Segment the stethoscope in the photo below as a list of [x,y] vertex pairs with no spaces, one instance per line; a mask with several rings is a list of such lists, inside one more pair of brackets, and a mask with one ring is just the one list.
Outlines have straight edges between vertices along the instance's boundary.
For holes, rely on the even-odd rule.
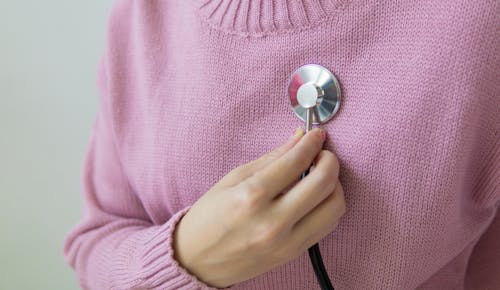
[[[288,95],[290,99],[292,109],[298,117],[306,123],[306,133],[313,129],[313,125],[319,125],[325,123],[333,117],[340,107],[341,93],[339,83],[334,75],[327,69],[319,65],[313,64],[308,64],[297,69],[292,75],[288,87]],[[322,290],[334,290],[323,263],[318,243],[308,249],[310,259],[319,284]],[[300,180],[309,174],[311,166],[301,175]]]

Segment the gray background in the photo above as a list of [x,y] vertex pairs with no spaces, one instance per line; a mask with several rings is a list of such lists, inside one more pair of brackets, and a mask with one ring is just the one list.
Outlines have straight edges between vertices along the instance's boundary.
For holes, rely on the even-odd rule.
[[81,167],[93,120],[97,110],[98,95],[95,84],[97,63],[104,48],[107,18],[112,0],[97,1],[49,0],[45,1],[0,1],[0,257],[0,289],[79,289],[74,273],[63,261],[62,250],[64,236],[79,219],[82,200],[80,186]]

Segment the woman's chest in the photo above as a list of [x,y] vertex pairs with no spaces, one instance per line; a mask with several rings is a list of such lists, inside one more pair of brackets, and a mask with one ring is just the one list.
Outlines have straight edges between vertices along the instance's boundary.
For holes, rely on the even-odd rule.
[[[331,70],[340,81],[342,96],[341,106],[335,117],[321,126],[329,132],[325,148],[336,153],[341,163],[341,179],[353,205],[368,206],[378,199],[394,211],[407,211],[409,207],[430,212],[443,206],[452,207],[461,202],[449,185],[463,177],[456,167],[465,166],[466,156],[460,156],[462,146],[470,146],[474,117],[477,112],[469,109],[478,101],[471,97],[476,87],[468,84],[469,91],[458,91],[455,86],[464,80],[467,76],[453,73],[459,61],[467,64],[467,60],[459,60],[457,50],[435,45],[417,45],[407,42],[404,36],[370,34],[362,35],[338,33],[339,42],[313,48],[298,36],[270,41],[226,42],[217,38],[208,41],[208,35],[196,40],[172,40],[181,50],[166,49],[167,62],[147,70],[158,74],[153,89],[136,93],[142,103],[133,109],[135,115],[141,116],[143,130],[130,135],[126,140],[126,165],[131,181],[146,207],[153,215],[166,210],[171,213],[191,204],[233,168],[256,158],[282,143],[299,126],[304,126],[291,109],[287,92],[290,75],[299,67],[308,63],[320,64]],[[326,30],[321,32],[324,37],[334,32]],[[370,46],[363,42],[361,37],[368,37]],[[439,55],[434,52],[439,49],[443,50]],[[290,41],[298,44],[291,48]],[[220,46],[212,45],[220,40]],[[161,214],[161,222],[167,215]]]

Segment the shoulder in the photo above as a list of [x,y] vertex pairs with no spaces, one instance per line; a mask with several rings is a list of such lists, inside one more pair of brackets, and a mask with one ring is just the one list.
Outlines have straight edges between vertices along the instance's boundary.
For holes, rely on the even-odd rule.
[[107,42],[110,52],[114,52],[133,49],[139,44],[145,42],[150,44],[153,35],[157,35],[157,31],[162,31],[163,20],[170,9],[166,6],[171,6],[170,1],[148,0],[116,0],[113,5],[109,16],[107,34]]
[[[97,83],[106,112],[113,120],[115,130],[119,139],[123,133],[129,129],[127,125],[132,116],[141,120],[147,114],[148,102],[155,93],[155,89],[159,80],[161,80],[163,67],[166,62],[166,45],[171,36],[163,28],[168,24],[163,20],[168,17],[167,13],[174,13],[168,10],[174,1],[146,0],[115,0],[108,17],[105,46],[97,73]],[[167,23],[171,26],[176,23]]]
[[[105,74],[107,78],[106,82],[110,85],[109,90],[114,86],[126,90],[131,90],[133,85],[137,84],[136,80],[147,80],[150,76],[150,74],[159,71],[155,67],[162,63],[162,57],[166,43],[168,43],[169,34],[165,33],[166,17],[167,19],[174,1],[146,0],[114,0],[108,19],[106,35],[106,45],[102,60],[101,71],[105,71],[101,75]],[[168,23],[168,25],[173,25],[176,23]]]

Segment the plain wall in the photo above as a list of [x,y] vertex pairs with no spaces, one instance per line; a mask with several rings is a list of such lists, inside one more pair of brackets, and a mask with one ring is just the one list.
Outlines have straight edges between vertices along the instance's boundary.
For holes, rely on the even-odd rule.
[[98,96],[95,83],[97,63],[104,48],[107,18],[111,4],[111,0],[99,1],[50,0],[46,1],[0,1],[0,257],[0,289],[79,289],[75,274],[64,262],[62,254],[63,238],[80,219],[82,201],[80,177],[82,164],[93,121],[97,110]]

